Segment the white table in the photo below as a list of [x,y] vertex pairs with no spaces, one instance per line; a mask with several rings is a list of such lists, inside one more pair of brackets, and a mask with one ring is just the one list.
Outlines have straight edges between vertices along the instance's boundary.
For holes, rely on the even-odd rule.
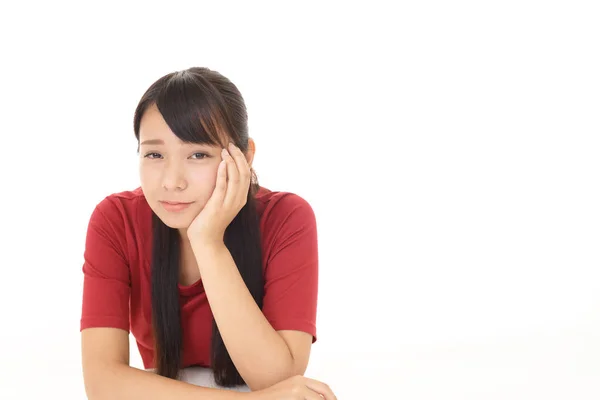
[[[220,386],[215,383],[213,374],[211,369],[207,368],[199,367],[190,367],[182,370],[181,373],[181,380],[185,382],[200,386],[212,388],[216,388],[236,391],[241,392],[251,392],[248,386],[244,385],[232,388],[227,388]],[[154,371],[150,369],[146,371]]]

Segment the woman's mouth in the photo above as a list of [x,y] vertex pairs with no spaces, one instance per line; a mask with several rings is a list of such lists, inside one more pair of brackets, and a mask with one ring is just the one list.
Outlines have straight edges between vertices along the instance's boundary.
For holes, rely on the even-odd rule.
[[190,206],[193,202],[186,203],[182,202],[177,202],[159,201],[159,202],[164,209],[169,212],[179,212],[186,209],[186,208]]

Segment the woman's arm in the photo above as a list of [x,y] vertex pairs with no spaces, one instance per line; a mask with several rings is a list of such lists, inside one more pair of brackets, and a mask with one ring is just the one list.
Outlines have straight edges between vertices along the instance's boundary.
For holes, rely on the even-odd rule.
[[129,342],[128,333],[122,329],[112,328],[89,328],[82,331],[82,363],[85,388],[88,399],[93,400],[188,400],[198,400],[207,399],[214,400],[234,400],[245,399],[246,393],[202,387],[168,378],[129,366]]
[[204,243],[200,241],[192,241],[191,244],[200,269],[201,278],[214,317],[226,347],[239,373],[252,391],[260,390],[295,375],[304,373],[305,365],[298,367],[284,339],[271,325],[257,305],[245,284],[229,251],[223,243]]

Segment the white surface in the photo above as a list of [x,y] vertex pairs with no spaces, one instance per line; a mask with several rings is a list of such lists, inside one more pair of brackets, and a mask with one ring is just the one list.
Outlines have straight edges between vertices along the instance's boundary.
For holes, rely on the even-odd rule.
[[240,385],[236,387],[232,388],[225,388],[215,382],[213,373],[210,368],[196,367],[190,367],[182,370],[181,373],[180,380],[189,383],[199,386],[213,388],[217,388],[241,392],[249,392],[250,390],[247,385]]
[[[89,214],[104,195],[138,186],[136,145],[132,129],[133,110],[146,87],[164,73],[197,65],[215,68],[237,84],[247,101],[251,133],[257,143],[255,167],[263,186],[299,193],[313,205],[319,224],[321,268],[318,333],[307,375],[329,383],[341,399],[600,399],[600,134],[599,16],[597,2],[568,1],[446,2],[305,2],[293,6],[283,2],[197,2],[154,5],[144,2],[101,3],[7,2],[0,5],[2,153],[0,159],[2,224],[0,296],[0,399],[85,399],[81,374],[79,330],[83,247]],[[142,367],[136,347],[131,347],[132,366]]]

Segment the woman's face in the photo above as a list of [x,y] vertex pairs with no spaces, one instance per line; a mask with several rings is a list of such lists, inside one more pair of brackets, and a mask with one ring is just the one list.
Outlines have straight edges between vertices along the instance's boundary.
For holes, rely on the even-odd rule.
[[[139,159],[141,187],[150,207],[167,226],[177,229],[186,229],[203,208],[214,190],[218,165],[222,159],[220,146],[214,146],[184,143],[171,131],[156,106],[156,104],[147,109],[141,120],[139,133],[140,147]],[[179,210],[171,207],[161,202],[175,202],[192,203]]]

